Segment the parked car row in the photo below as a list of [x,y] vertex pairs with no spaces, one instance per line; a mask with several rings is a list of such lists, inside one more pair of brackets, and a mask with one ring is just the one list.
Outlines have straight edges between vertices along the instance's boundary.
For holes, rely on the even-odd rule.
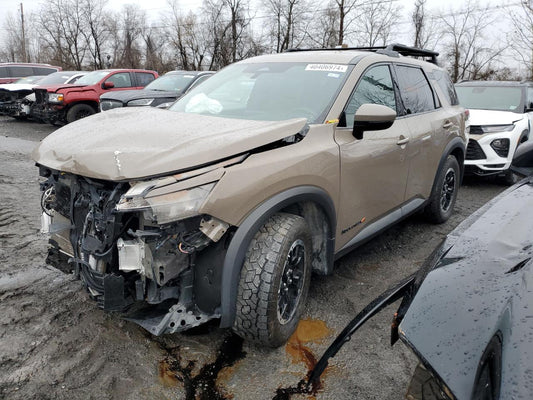
[[[166,108],[189,89],[203,81],[214,73],[210,71],[172,71],[159,78],[155,71],[116,69],[112,70],[99,70],[91,72],[71,71],[56,72],[39,81],[29,82],[26,77],[24,83],[0,85],[0,115],[5,115],[17,118],[24,118],[28,117],[55,125],[63,125],[96,113],[103,110],[126,106],[156,106],[160,108]],[[99,104],[103,99],[103,105]]]

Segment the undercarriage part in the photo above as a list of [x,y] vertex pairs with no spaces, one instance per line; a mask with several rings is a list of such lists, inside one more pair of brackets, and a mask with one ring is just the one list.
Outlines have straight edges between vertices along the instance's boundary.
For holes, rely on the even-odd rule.
[[167,313],[161,314],[153,314],[153,312],[147,312],[144,310],[128,316],[125,319],[138,324],[154,335],[158,336],[163,334],[181,332],[200,325],[214,318],[221,317],[217,314],[208,314],[204,313],[195,307],[187,306],[179,302],[171,306]]

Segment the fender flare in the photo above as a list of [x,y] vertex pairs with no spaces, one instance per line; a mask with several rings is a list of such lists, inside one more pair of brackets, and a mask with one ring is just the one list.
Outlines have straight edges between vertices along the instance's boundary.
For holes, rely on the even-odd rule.
[[334,242],[334,234],[336,226],[336,212],[334,204],[329,195],[322,189],[312,186],[299,186],[282,192],[275,195],[262,203],[247,216],[234,233],[226,253],[223,265],[221,288],[221,318],[220,327],[227,328],[232,326],[235,318],[235,307],[240,276],[240,272],[250,243],[255,234],[271,215],[292,204],[304,201],[311,201],[321,205],[327,217],[330,229],[330,233],[327,244],[327,263],[332,268],[333,264]]
[[[438,174],[447,158],[454,150],[459,149],[462,151],[464,157],[466,156],[466,150],[465,145],[463,141],[460,137],[455,137],[447,144],[443,152],[437,168],[433,182],[431,193],[435,190],[436,181]],[[460,181],[461,183],[463,178],[464,172],[464,158],[462,160],[457,160],[459,164],[460,168]]]

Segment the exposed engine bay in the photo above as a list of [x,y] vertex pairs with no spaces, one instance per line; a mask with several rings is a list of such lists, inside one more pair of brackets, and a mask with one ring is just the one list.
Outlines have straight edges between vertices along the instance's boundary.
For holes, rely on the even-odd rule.
[[[213,181],[183,191],[180,180],[188,179],[196,174],[187,174],[140,182],[117,182],[98,180],[53,170],[40,166],[41,184],[42,231],[50,235],[50,248],[47,262],[67,273],[74,273],[83,283],[92,298],[96,300],[101,309],[123,313],[125,318],[139,324],[155,335],[182,331],[219,317],[221,267],[230,234],[229,225],[212,217],[195,214],[195,210],[214,185]],[[202,180],[220,178],[222,168],[218,165],[203,171]]]

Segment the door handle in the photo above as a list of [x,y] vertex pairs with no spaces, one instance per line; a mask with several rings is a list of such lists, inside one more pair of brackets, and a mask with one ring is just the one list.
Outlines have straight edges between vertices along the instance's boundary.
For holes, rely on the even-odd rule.
[[406,137],[402,135],[400,135],[398,142],[397,140],[397,145],[404,145],[408,143],[410,139],[408,138],[410,137]]
[[444,129],[448,129],[452,127],[453,125],[453,123],[449,121],[446,121],[443,126]]

